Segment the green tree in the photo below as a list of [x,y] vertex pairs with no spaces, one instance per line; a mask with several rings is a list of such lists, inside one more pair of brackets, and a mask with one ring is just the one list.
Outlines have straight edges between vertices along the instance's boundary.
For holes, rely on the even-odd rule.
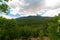
[[12,40],[16,38],[18,38],[18,33],[19,29],[15,20],[13,19],[9,20],[11,19],[7,20],[5,28],[6,30],[6,34],[4,35],[8,36],[8,40]]
[[58,40],[60,40],[60,14],[57,14],[59,15],[54,18],[57,20],[58,27],[57,28],[57,32]]
[[[0,12],[2,12],[6,13],[7,8],[8,10],[8,5],[1,0],[0,1]],[[3,0],[7,2],[10,0]]]
[[0,17],[0,40],[3,40],[4,36],[6,32],[5,25],[7,24],[5,24],[7,19],[6,19],[2,17]]
[[50,39],[51,40],[57,40],[57,25],[52,23],[50,25],[49,23],[48,32],[48,36]]

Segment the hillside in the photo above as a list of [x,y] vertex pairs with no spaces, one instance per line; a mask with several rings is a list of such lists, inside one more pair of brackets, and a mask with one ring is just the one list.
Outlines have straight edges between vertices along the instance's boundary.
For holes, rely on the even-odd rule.
[[35,16],[27,16],[29,17],[24,17],[18,18],[16,19],[20,26],[23,25],[30,25],[31,26],[32,25],[36,25],[45,24],[49,21],[47,20],[52,20],[54,18],[52,17],[47,17]]

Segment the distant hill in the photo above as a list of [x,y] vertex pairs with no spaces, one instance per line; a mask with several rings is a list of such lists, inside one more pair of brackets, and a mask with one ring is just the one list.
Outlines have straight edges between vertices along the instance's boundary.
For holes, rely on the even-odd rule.
[[46,24],[48,22],[46,21],[54,18],[52,17],[47,17],[35,16],[27,16],[29,17],[24,17],[18,18],[16,19],[20,26],[23,25],[35,25],[40,24],[38,25],[42,24]]

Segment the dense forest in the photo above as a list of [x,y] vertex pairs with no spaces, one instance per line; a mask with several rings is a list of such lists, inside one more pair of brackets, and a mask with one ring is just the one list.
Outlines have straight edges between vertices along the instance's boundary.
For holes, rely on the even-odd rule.
[[29,38],[38,38],[39,36],[40,40],[44,40],[44,37],[47,37],[51,40],[60,40],[60,22],[59,24],[60,20],[60,13],[58,16],[52,17],[46,17],[36,16],[32,16],[24,17],[13,19],[8,19],[1,17],[0,18],[0,40],[15,40],[16,38],[16,40],[20,39],[25,40],[32,40]]

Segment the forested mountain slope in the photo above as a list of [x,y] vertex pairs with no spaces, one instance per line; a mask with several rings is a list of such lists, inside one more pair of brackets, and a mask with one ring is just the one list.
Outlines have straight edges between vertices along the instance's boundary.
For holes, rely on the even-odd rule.
[[16,19],[20,26],[21,25],[30,25],[31,26],[32,25],[36,25],[45,24],[49,21],[47,20],[52,20],[54,18],[52,17],[47,17],[35,16],[27,16],[29,17],[24,17],[18,18]]

